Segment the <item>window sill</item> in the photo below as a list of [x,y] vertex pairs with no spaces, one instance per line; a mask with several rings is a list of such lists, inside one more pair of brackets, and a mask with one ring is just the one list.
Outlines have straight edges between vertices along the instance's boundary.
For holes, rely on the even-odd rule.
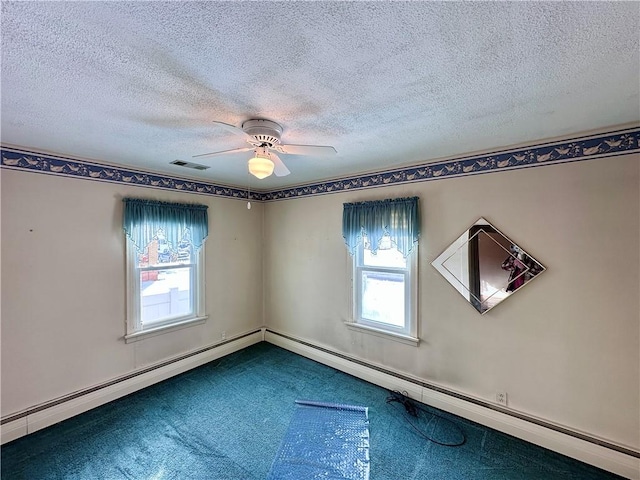
[[409,345],[415,346],[419,346],[420,339],[416,337],[383,330],[349,321],[344,321],[345,325],[352,330],[370,334]]
[[174,323],[129,334],[124,336],[125,343],[131,343],[155,336],[163,334],[204,323],[208,318],[208,316],[204,316],[200,317],[197,317]]

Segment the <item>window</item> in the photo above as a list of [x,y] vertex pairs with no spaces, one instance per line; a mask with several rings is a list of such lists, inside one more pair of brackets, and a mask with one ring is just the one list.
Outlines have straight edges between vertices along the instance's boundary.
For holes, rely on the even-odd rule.
[[408,343],[417,344],[418,340],[417,323],[417,254],[419,228],[418,197],[405,198],[344,204],[343,217],[343,233],[347,247],[353,256],[353,319],[347,326],[367,329],[378,334],[391,335]]
[[409,258],[405,258],[392,243],[391,237],[385,234],[375,255],[371,252],[369,239],[365,236],[359,246],[354,258],[353,290],[354,294],[354,320],[359,325],[410,337],[416,337],[415,320],[416,309],[417,277],[415,273],[417,261],[417,249],[415,248]]
[[202,322],[206,319],[204,300],[204,251],[201,247],[208,232],[206,212],[206,206],[174,204],[133,199],[125,199],[125,231],[127,235],[127,329],[125,340],[129,342],[154,334]]

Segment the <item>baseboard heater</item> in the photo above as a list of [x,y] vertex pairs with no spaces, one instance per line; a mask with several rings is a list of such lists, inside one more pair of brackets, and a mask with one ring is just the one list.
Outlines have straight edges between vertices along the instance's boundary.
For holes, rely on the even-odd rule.
[[261,328],[191,352],[155,364],[95,386],[80,390],[0,419],[3,444],[74,416],[146,387],[262,341],[268,342],[388,389],[406,390],[415,400],[449,412],[549,449],[632,479],[640,479],[640,452],[539,419],[514,410],[501,407],[482,400],[440,387],[294,337],[268,329]]
[[489,402],[450,390],[400,373],[289,335],[266,328],[264,340],[390,390],[406,390],[411,397],[421,402],[492,428],[609,471],[634,479],[640,479],[640,452],[627,447],[615,444],[526,414],[512,409],[500,407]]
[[0,419],[2,430],[2,444],[74,416],[151,385],[247,347],[264,339],[263,329],[257,329],[215,344],[207,346],[113,379],[101,384],[74,392],[32,407]]

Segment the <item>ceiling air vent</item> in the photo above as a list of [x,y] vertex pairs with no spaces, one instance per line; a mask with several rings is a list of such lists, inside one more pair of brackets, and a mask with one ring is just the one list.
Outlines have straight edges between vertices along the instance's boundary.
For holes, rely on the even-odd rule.
[[211,167],[207,166],[190,162],[188,162],[180,160],[175,160],[169,163],[171,164],[183,167],[188,168],[199,170],[205,170]]

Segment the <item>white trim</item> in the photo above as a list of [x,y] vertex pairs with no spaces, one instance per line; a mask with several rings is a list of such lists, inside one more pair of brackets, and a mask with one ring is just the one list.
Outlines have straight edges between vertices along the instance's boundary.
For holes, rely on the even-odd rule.
[[125,343],[130,343],[139,341],[143,339],[159,335],[173,331],[201,324],[205,322],[208,318],[208,316],[204,316],[189,319],[169,324],[163,325],[158,327],[140,331],[125,335],[123,338],[125,339]]
[[350,374],[362,379],[391,390],[406,391],[411,398],[421,398],[422,386],[375,370],[369,367],[347,360],[335,355],[281,336],[267,330],[265,333],[265,341],[286,349],[293,352]]
[[563,433],[549,428],[459,399],[424,387],[421,402],[440,409],[449,412],[491,428],[597,467],[634,480],[640,479],[640,459]]
[[1,436],[1,444],[4,444],[26,435],[27,435],[27,417],[23,417],[16,420],[0,426]]
[[136,249],[131,239],[125,236],[126,275],[126,304],[127,316],[125,320],[125,336],[135,333],[141,329],[139,320],[140,302],[139,288],[135,287],[137,281],[138,283],[136,264]]
[[[413,250],[407,259],[406,267],[369,266],[364,264],[364,238],[360,243],[351,261],[351,294],[352,320],[345,322],[348,327],[359,327],[378,336],[396,339],[405,343],[418,345],[418,304],[417,300],[418,294],[418,243],[414,244]],[[403,275],[405,284],[404,302],[405,310],[404,327],[396,326],[370,320],[362,316],[362,271],[370,271]]]
[[[131,239],[126,237],[126,283],[127,287],[126,304],[127,308],[126,331],[124,337],[126,344],[144,338],[170,332],[174,330],[202,323],[207,320],[205,300],[206,283],[205,274],[205,251],[204,244],[198,251],[195,264],[183,265],[191,268],[192,304],[193,311],[187,315],[159,322],[160,326],[155,327],[152,325],[145,329],[141,322],[141,296],[139,278],[139,272],[146,269],[137,269],[138,254],[137,250]],[[178,264],[166,268],[182,268]],[[162,268],[152,268],[148,270],[158,270]]]
[[375,328],[366,324],[361,324],[351,321],[344,321],[345,325],[350,329],[370,334],[383,338],[385,338],[402,343],[418,347],[420,340],[419,338],[390,331]]
[[390,390],[406,391],[411,398],[418,399],[423,403],[460,416],[475,422],[584,462],[633,480],[640,480],[640,459],[522,419],[455,397],[391,375],[342,357],[339,353],[329,353],[327,348],[319,345],[315,348],[311,342],[286,337],[268,330],[265,335],[265,341],[324,364]]
[[[2,444],[11,441],[79,414],[189,370],[262,341],[263,332],[259,330],[247,335],[238,336],[235,340],[226,341],[218,346],[212,345],[210,349],[169,363],[166,359],[158,368],[149,370],[149,366],[145,367],[146,372],[113,384],[97,390],[93,387],[90,392],[66,401],[62,398],[52,406],[35,412],[2,425],[0,429]],[[175,358],[180,358],[190,354],[186,353]],[[106,385],[118,379],[105,382]],[[136,372],[131,372],[128,376]]]

